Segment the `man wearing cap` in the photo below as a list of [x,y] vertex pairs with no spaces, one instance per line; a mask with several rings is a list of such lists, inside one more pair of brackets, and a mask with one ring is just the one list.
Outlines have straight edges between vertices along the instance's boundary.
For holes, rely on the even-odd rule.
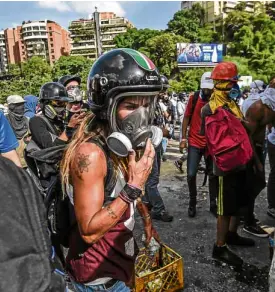
[[[213,82],[210,78],[212,72],[205,72],[201,78],[200,91],[195,92],[194,95],[190,96],[182,124],[182,138],[180,142],[180,150],[187,148],[187,141],[188,143],[187,174],[187,179],[190,197],[188,212],[189,217],[195,217],[196,213],[197,194],[196,177],[202,156],[205,157],[206,167],[209,174],[209,184],[210,206],[210,210],[216,217],[216,213],[217,205],[216,207],[217,188],[218,182],[212,171],[212,162],[210,158],[205,156],[206,142],[204,135],[200,135],[201,123],[201,110],[204,105],[207,104],[213,91]],[[183,162],[179,160],[176,165],[180,170]],[[187,138],[187,130],[189,124],[188,141]]]
[[29,134],[29,125],[28,118],[24,116],[25,108],[25,101],[21,96],[17,95],[12,95],[7,98],[8,110],[7,118],[19,143],[19,145],[16,149],[16,151],[19,157],[21,164],[23,168],[27,167],[27,165],[24,156],[24,149],[25,149]]
[[25,106],[25,101],[21,96],[17,95],[12,95],[7,98],[8,110],[7,118],[16,136],[17,140],[20,140],[27,134],[28,130],[28,119],[24,116]]

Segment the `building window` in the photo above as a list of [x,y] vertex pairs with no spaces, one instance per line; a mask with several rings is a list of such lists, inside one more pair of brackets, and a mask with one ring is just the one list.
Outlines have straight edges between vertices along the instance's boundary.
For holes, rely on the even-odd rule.
[[54,49],[51,49],[51,53],[54,53]]
[[53,38],[50,38],[50,41],[53,42]]
[[52,32],[50,32],[49,35],[52,36]]
[[52,57],[53,61],[55,58],[55,56],[53,54]]
[[50,28],[49,26],[49,30],[52,30],[51,26]]
[[52,47],[55,45],[51,44],[51,48]]

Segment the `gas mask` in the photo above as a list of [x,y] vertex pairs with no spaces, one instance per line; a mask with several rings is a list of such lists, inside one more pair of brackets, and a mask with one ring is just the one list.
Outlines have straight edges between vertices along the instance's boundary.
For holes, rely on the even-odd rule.
[[228,94],[229,98],[236,101],[237,100],[241,97],[241,92],[238,84],[236,83],[231,89]]
[[[113,133],[107,137],[107,144],[110,150],[117,155],[122,157],[126,157],[131,149],[141,149],[145,147],[147,139],[151,137],[152,143],[156,148],[162,141],[162,133],[161,129],[155,126],[151,126],[153,118],[154,112],[154,106],[155,102],[153,98],[153,100],[149,106],[145,107],[141,106],[134,111],[122,120],[118,120],[113,115],[111,118],[111,126]],[[113,110],[111,112],[115,114],[116,110]]]
[[56,120],[63,121],[63,120],[65,116],[65,107],[63,106],[56,106],[48,104],[44,106],[44,112],[45,116],[49,118],[51,120]]
[[81,92],[79,86],[69,86],[65,89],[67,89],[68,96],[74,100],[75,102],[79,102],[82,101],[82,100]]

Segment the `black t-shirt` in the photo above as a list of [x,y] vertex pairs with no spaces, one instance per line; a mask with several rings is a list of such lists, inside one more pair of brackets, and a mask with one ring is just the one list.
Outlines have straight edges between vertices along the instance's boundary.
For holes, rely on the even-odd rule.
[[[57,137],[62,133],[57,128],[55,133],[53,133],[53,132],[47,124],[41,117],[37,116],[36,116],[32,118],[31,118],[29,123],[29,127],[30,129],[33,141],[42,149],[50,148],[50,147],[67,144],[66,143],[66,142],[62,140],[61,140]],[[50,122],[52,126],[54,129],[54,125],[48,120],[49,124]]]

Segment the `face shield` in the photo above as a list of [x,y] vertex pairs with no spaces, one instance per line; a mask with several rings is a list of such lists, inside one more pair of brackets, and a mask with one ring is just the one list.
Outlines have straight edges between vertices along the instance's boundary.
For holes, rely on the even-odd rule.
[[116,97],[115,100],[109,110],[110,126],[112,133],[107,139],[107,143],[110,149],[116,154],[123,157],[128,155],[129,150],[134,149],[141,149],[145,147],[147,139],[151,138],[154,146],[157,147],[160,143],[162,139],[162,131],[158,128],[152,125],[155,113],[155,108],[158,92],[154,93],[150,92],[151,93],[125,93]]

